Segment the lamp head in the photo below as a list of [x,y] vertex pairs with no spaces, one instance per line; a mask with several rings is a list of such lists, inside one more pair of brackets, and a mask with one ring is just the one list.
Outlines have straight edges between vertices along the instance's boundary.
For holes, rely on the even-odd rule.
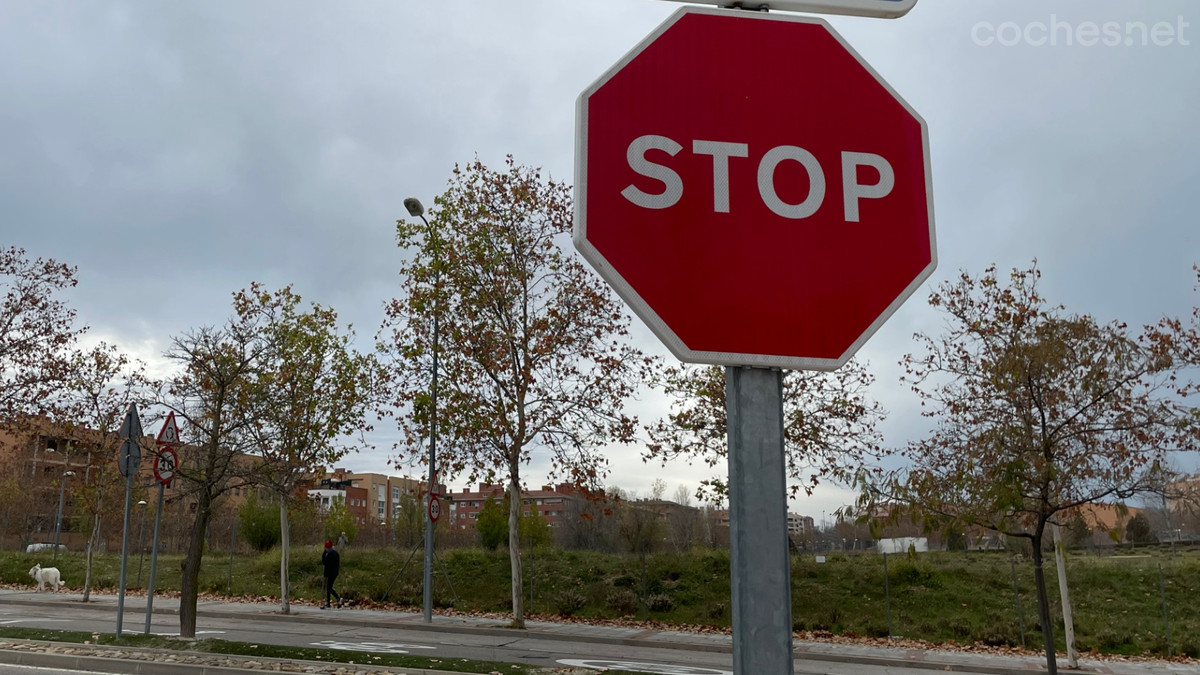
[[72,471],[68,470],[63,473],[64,478],[65,477],[72,477],[76,474]]
[[144,500],[139,500],[137,503],[138,506],[146,506],[147,504],[148,503]]
[[408,197],[402,201],[410,216],[414,217],[418,217],[422,216],[424,212],[424,208],[420,200],[414,197]]

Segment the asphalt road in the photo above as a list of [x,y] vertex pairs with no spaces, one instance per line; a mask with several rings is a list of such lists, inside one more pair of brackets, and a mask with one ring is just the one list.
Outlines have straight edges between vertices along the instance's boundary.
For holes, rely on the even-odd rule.
[[[310,607],[296,607],[298,621],[279,615],[264,619],[251,616],[201,616],[197,637],[209,637],[242,642],[343,649],[368,652],[410,653],[437,658],[461,658],[524,663],[548,667],[569,665],[578,667],[621,668],[665,675],[732,675],[732,656],[727,652],[680,648],[631,646],[581,640],[547,639],[477,632],[444,631],[373,625],[361,611],[346,609],[317,612]],[[111,633],[115,631],[116,617],[113,606],[57,603],[49,604],[0,604],[0,625],[5,625]],[[875,665],[796,659],[795,673],[806,675],[929,675],[929,665]],[[172,614],[155,614],[150,632],[162,635],[178,635],[178,617]],[[141,634],[144,630],[144,613],[139,605],[131,610],[127,604],[123,632]],[[986,668],[978,670],[957,669],[964,673],[996,673],[995,669]]]

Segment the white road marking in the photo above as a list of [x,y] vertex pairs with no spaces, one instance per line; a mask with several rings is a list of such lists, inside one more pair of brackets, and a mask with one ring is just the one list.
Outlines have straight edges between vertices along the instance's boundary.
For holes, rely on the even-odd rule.
[[314,646],[351,651],[373,652],[399,654],[406,654],[412,649],[424,649],[433,650],[437,648],[429,646],[381,642],[346,642],[330,640],[310,644]]
[[558,663],[566,666],[599,669],[612,669],[627,670],[666,675],[734,675],[732,671],[690,666],[684,666],[669,664],[591,659],[580,660],[570,659],[559,659]]

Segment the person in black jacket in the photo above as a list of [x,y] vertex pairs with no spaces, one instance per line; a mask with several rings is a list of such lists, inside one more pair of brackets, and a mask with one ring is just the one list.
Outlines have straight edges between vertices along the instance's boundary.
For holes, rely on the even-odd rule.
[[334,583],[340,571],[340,557],[331,540],[326,540],[321,559],[325,587],[324,604],[319,608],[324,609],[330,608],[331,595],[337,599],[337,607],[342,607],[342,597],[334,588]]

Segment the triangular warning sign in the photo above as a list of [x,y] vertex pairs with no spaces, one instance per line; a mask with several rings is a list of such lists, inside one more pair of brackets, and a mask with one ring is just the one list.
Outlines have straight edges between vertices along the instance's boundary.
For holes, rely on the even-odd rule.
[[179,444],[179,432],[176,424],[174,411],[171,411],[165,421],[164,425],[157,437],[156,442],[159,444]]

